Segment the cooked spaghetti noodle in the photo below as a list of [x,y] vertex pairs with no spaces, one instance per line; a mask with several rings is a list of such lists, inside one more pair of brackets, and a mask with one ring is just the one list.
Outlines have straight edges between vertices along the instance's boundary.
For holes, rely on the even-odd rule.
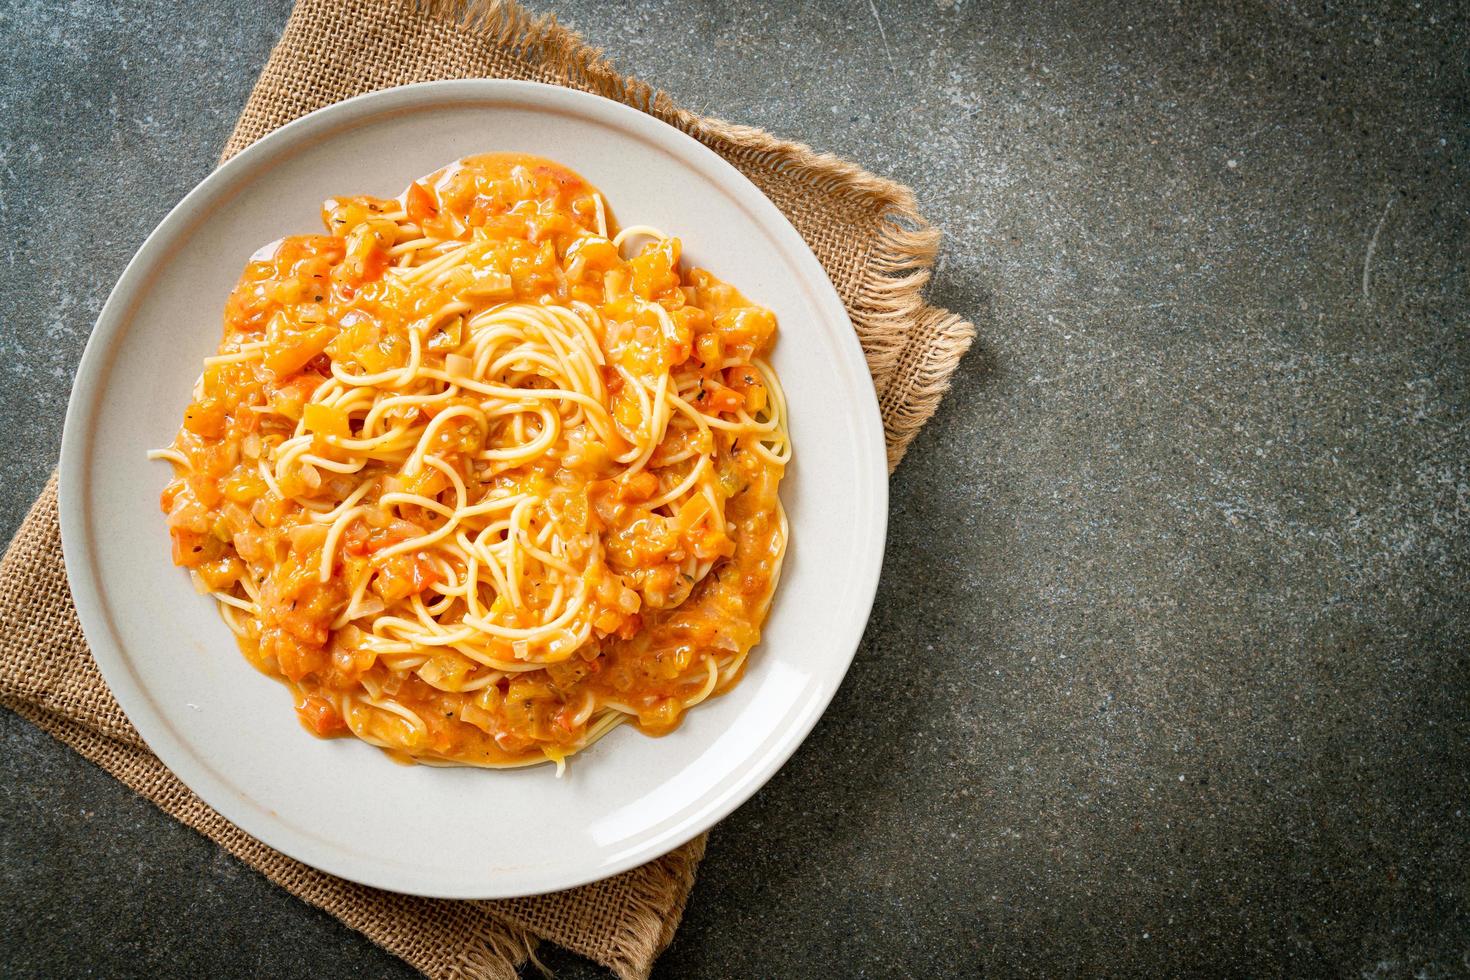
[[154,452],[176,470],[162,497],[177,563],[190,569],[198,590],[212,594],[250,662],[291,686],[301,721],[321,737],[349,733],[407,760],[488,766],[558,763],[627,719],[651,735],[670,731],[689,708],[734,686],[759,635],[779,574],[788,532],[776,490],[790,454],[782,391],[765,357],[774,341],[775,317],[705,271],[681,267],[679,240],[640,225],[614,232],[604,198],[574,173],[547,160],[498,154],[467,159],[413,184],[398,199],[342,198],[323,205],[327,235],[287,237],[253,256],[226,307],[223,341],[205,367],[173,447]]

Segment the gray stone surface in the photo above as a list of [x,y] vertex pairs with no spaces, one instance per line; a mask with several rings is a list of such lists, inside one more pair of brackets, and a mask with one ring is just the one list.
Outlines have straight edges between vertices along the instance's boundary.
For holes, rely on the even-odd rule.
[[[757,7],[708,2],[555,3],[562,18],[689,105],[833,150],[908,183],[947,236],[933,298],[976,318],[982,336],[944,405],[893,480],[891,544],[875,612],[850,677],[822,723],[787,768],[715,833],[685,922],[658,976],[859,976],[1181,972],[1440,977],[1470,972],[1470,607],[1467,261],[1470,257],[1470,47],[1464,7],[1431,3],[1317,6],[863,2]],[[70,377],[95,314],[132,251],[171,204],[208,171],[286,14],[285,4],[31,4],[0,4],[0,212],[7,234],[0,274],[0,529],[10,534],[55,461]],[[409,976],[411,971],[327,917],[303,906],[12,715],[0,715],[0,972],[9,975]],[[564,977],[599,976],[591,965],[554,951],[548,959]]]

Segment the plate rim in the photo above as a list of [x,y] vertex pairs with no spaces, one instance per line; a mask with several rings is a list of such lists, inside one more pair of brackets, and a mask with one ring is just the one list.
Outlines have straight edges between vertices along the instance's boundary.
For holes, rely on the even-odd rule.
[[495,874],[485,874],[484,888],[439,888],[330,848],[325,851],[283,822],[272,823],[241,799],[237,787],[202,763],[200,752],[175,733],[134,672],[112,625],[93,553],[87,499],[94,418],[104,390],[96,383],[105,372],[120,331],[125,336],[132,308],[147,294],[159,263],[201,216],[242,190],[255,169],[310,143],[382,115],[491,100],[540,111],[568,111],[604,124],[680,158],[732,194],[766,230],[786,239],[801,266],[796,272],[813,280],[815,300],[828,318],[834,315],[851,330],[836,341],[847,368],[871,378],[852,320],[824,268],[785,214],[752,182],[717,153],[678,128],[626,104],[575,89],[521,80],[472,79],[415,83],[368,93],[322,107],[269,133],[216,168],[196,184],[151,231],[127,263],[99,313],[80,359],[66,409],[58,471],[58,510],[66,578],[89,651],[112,694],[149,749],[190,791],[239,829],[269,847],[324,872],[371,887],[422,897],[487,900],[543,894],[607,878],[669,853],[721,821],[758,791],[796,752],[825,713],[852,664],[871,615],[886,548],[888,497],[885,438],[876,391],[869,384],[848,410],[859,416],[858,432],[873,466],[861,465],[873,503],[867,533],[873,543],[863,555],[863,567],[853,569],[858,611],[839,639],[844,659],[817,693],[816,703],[749,772],[721,792],[718,805],[693,813],[673,835],[641,843],[584,870],[545,875],[544,887],[495,888]]

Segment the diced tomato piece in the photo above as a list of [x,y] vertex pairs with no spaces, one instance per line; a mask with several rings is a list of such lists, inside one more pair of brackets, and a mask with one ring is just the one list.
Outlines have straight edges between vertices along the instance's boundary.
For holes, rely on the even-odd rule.
[[363,268],[362,283],[374,282],[381,279],[390,262],[390,255],[385,251],[375,250],[363,259],[362,264]]
[[421,560],[416,560],[411,575],[411,580],[415,593],[422,592],[438,581],[438,576],[435,570],[428,562]]
[[347,733],[348,728],[344,720],[334,706],[324,698],[317,695],[307,695],[295,707],[301,721],[307,728],[320,737],[330,737]]
[[184,530],[175,530],[172,536],[172,559],[175,566],[191,567],[205,560],[202,553],[204,536]]
[[658,478],[645,470],[628,479],[619,482],[616,497],[621,501],[636,501],[647,500],[657,492],[658,486]]
[[275,378],[282,378],[300,371],[305,365],[323,351],[335,337],[337,332],[334,327],[324,325],[309,329],[282,339],[280,343],[268,349],[263,363]]
[[406,197],[406,211],[409,221],[422,226],[425,221],[437,217],[439,210],[437,202],[433,195],[421,182],[415,181],[409,186]]
[[681,250],[679,240],[675,238],[668,238],[645,248],[644,252],[631,261],[634,282],[633,287],[635,293],[646,299],[653,299],[670,290],[677,288],[680,284],[677,269]]
[[348,416],[343,408],[316,403],[309,403],[304,407],[302,419],[307,430],[317,434],[345,438],[351,435]]
[[[288,635],[284,632],[277,632],[269,646],[270,651],[274,654],[281,673],[290,680],[299,681],[306,676],[320,670],[329,665],[331,659],[323,646],[311,643],[303,642],[294,635]],[[268,645],[263,642],[263,649]]]
[[196,568],[220,558],[224,551],[224,545],[218,538],[211,534],[192,531],[185,528],[176,528],[171,531],[172,539],[172,556],[175,564],[182,567]]
[[439,579],[432,565],[420,557],[404,554],[398,554],[385,559],[371,586],[385,601],[392,602],[420,593]]
[[699,402],[700,407],[704,408],[708,411],[721,412],[732,412],[737,411],[745,405],[745,398],[740,393],[728,388],[711,385],[706,385],[707,396]]
[[725,373],[726,383],[742,396],[744,407],[748,412],[755,413],[765,409],[767,402],[767,391],[758,371],[753,366],[736,366],[728,369]]
[[342,537],[342,548],[348,554],[359,557],[365,556],[369,552],[368,541],[368,527],[358,519],[348,525]]
[[252,503],[266,491],[267,486],[264,480],[253,470],[241,468],[229,476],[222,484],[223,495],[234,502],[247,505]]
[[185,412],[184,425],[191,432],[209,438],[217,438],[223,435],[227,419],[227,412],[224,406],[212,400],[192,403]]

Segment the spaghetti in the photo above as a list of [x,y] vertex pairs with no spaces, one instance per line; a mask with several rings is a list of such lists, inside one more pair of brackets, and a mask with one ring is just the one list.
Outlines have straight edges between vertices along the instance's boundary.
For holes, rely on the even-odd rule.
[[466,159],[413,184],[397,199],[341,198],[323,205],[327,235],[288,237],[255,253],[226,305],[223,341],[205,366],[173,446],[154,452],[176,471],[162,496],[176,561],[215,599],[250,662],[291,686],[302,722],[319,736],[352,734],[405,760],[499,767],[563,760],[625,720],[653,735],[674,729],[688,709],[738,682],[776,587],[788,535],[777,488],[790,454],[782,389],[765,358],[775,338],[775,317],[705,271],[681,267],[679,240],[642,225],[614,232],[603,197],[573,172],[538,157],[496,154]]

